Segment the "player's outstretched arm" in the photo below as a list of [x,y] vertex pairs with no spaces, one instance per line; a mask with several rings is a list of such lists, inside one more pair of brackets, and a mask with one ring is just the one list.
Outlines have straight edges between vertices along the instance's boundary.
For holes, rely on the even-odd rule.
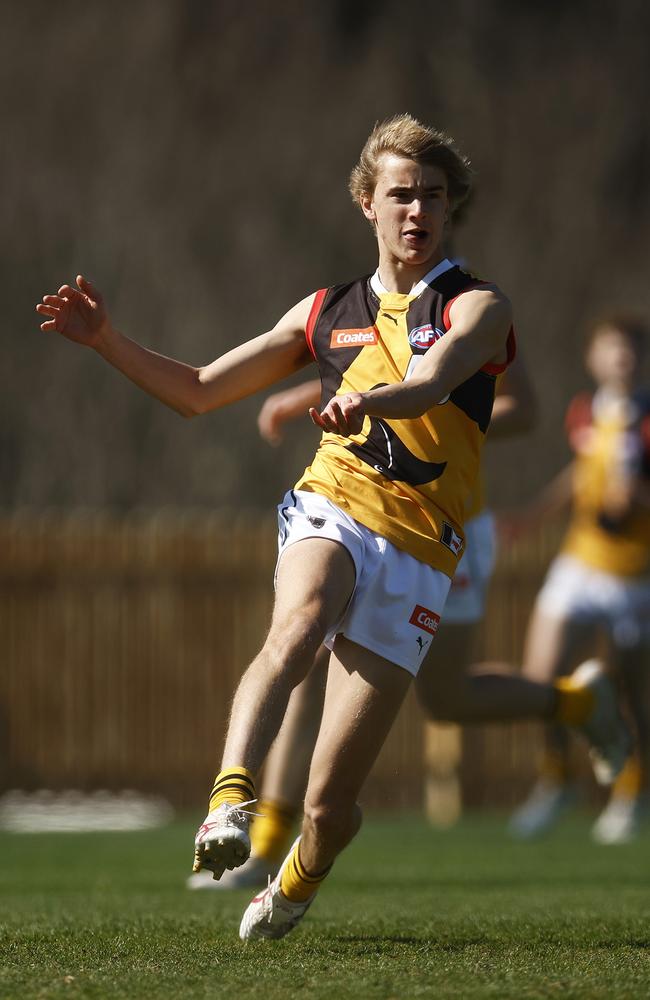
[[260,434],[270,445],[277,446],[282,442],[283,437],[284,425],[292,420],[305,416],[311,407],[315,407],[319,403],[321,392],[321,384],[319,379],[315,379],[294,387],[273,394],[266,399],[258,415],[257,422]]
[[150,351],[122,334],[113,327],[101,294],[87,279],[79,275],[76,288],[66,284],[55,294],[46,295],[36,308],[38,313],[45,318],[40,327],[47,332],[56,332],[76,343],[92,348],[109,363],[141,388],[184,416],[193,416],[228,404],[266,387],[300,369],[312,359],[305,342],[304,332],[313,299],[310,295],[287,312],[272,330],[232,350],[205,367],[194,367]]
[[463,293],[453,304],[450,311],[451,326],[448,332],[427,351],[412,377],[405,381],[364,392],[335,396],[320,415],[314,408],[309,413],[321,429],[345,435],[360,433],[365,415],[397,419],[416,418],[424,414],[463,382],[489,363],[503,363],[506,359],[506,343],[512,324],[511,306],[507,298],[496,288],[480,288]]

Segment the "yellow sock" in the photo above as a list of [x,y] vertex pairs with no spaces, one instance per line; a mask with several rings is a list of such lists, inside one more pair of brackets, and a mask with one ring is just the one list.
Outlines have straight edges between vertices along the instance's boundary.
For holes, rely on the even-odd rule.
[[298,810],[292,807],[284,805],[276,800],[261,798],[258,803],[256,810],[259,814],[255,819],[251,827],[251,835],[252,853],[257,857],[273,862],[280,862],[286,855],[292,831],[297,815]]
[[550,783],[558,785],[566,784],[569,779],[569,770],[568,761],[566,755],[557,750],[546,749],[541,758],[538,768],[539,777]]
[[595,696],[593,690],[578,683],[570,677],[559,677],[554,683],[557,699],[555,721],[571,726],[579,726],[585,723],[593,711],[595,703]]
[[629,757],[613,786],[612,793],[612,797],[631,799],[637,798],[640,793],[642,785],[642,769],[638,757],[634,756]]
[[332,867],[330,864],[324,871],[314,875],[308,873],[302,864],[299,853],[300,841],[298,841],[293,848],[288,861],[283,870],[280,886],[281,891],[286,898],[294,902],[305,902],[315,893]]
[[253,774],[244,767],[236,767],[223,770],[216,777],[209,801],[209,811],[211,812],[223,803],[239,804],[256,799],[256,794]]

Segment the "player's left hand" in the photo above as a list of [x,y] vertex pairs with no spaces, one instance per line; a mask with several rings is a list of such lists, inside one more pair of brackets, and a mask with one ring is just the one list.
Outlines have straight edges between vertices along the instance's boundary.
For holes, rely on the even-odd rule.
[[334,396],[327,405],[324,410],[319,413],[314,407],[310,408],[309,413],[313,422],[324,431],[347,436],[352,436],[361,432],[365,415],[365,402],[362,393],[350,393],[340,396]]

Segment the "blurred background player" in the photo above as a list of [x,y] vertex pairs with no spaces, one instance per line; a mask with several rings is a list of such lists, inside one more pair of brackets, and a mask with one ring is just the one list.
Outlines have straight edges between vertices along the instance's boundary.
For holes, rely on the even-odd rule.
[[[311,756],[320,725],[329,652],[322,646],[310,675],[294,690],[282,727],[266,761],[260,799],[256,809],[258,813],[251,826],[252,855],[245,866],[225,872],[218,882],[208,870],[193,874],[186,880],[189,888],[222,890],[262,884],[267,875],[274,876],[289,848],[295,824],[301,815]],[[440,658],[438,670],[464,671],[471,662],[477,623],[483,618],[486,590],[494,566],[495,544],[493,515],[485,508],[484,485],[480,482],[470,501],[466,526],[466,549],[454,576],[446,605],[447,617],[436,635]],[[427,719],[424,734],[426,812],[432,824],[450,826],[460,815],[460,788],[456,769],[460,759],[459,728],[452,724],[442,725]],[[530,430],[535,418],[535,396],[524,365],[519,355],[499,381],[487,440],[500,439]],[[286,423],[305,416],[310,406],[319,404],[321,385],[316,379],[269,396],[258,414],[258,426],[261,436],[274,447],[282,443]]]
[[[592,655],[604,644],[607,663],[616,672],[633,726],[637,746],[614,785],[608,805],[593,829],[594,838],[604,843],[624,842],[635,834],[642,811],[647,808],[650,747],[648,703],[648,662],[650,647],[650,392],[639,384],[641,359],[648,331],[634,318],[614,318],[601,321],[591,331],[586,350],[586,367],[596,386],[594,394],[577,395],[568,409],[566,427],[575,459],[514,523],[525,527],[573,502],[570,527],[537,600],[526,641],[524,675],[545,682],[568,672],[588,649]],[[527,800],[511,818],[511,832],[523,838],[547,831],[574,798],[567,730],[557,725],[546,726],[546,749],[540,764],[539,777]]]

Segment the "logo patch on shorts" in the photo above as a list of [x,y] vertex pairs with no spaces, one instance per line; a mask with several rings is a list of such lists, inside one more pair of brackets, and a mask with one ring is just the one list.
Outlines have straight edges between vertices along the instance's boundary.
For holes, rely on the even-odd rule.
[[455,531],[449,523],[444,521],[440,539],[441,543],[450,549],[454,554],[458,555],[462,549],[464,544],[464,539],[459,535]]
[[373,326],[368,328],[334,329],[331,336],[330,348],[347,348],[374,345],[378,343],[377,329]]
[[420,605],[416,605],[410,617],[409,622],[419,628],[433,635],[437,632],[440,621],[440,616],[426,608]]
[[320,529],[324,526],[326,522],[324,518],[317,517],[308,515],[308,520],[315,528]]

